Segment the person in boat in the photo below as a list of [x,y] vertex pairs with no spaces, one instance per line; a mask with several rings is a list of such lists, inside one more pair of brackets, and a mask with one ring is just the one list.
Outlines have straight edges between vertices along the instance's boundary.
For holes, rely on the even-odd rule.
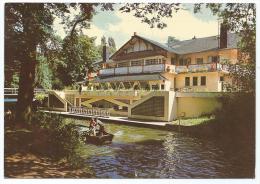
[[96,135],[101,136],[103,136],[106,132],[105,133],[105,128],[104,123],[103,123],[97,118],[96,117],[96,121],[98,129],[98,134]]
[[97,124],[97,122],[93,119],[95,118],[91,118],[90,124],[89,127],[89,135],[91,135],[96,136]]

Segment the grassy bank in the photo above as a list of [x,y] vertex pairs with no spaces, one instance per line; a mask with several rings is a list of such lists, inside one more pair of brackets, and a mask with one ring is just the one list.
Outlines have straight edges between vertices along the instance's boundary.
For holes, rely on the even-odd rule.
[[212,117],[202,116],[204,117],[191,118],[185,119],[175,120],[170,123],[174,125],[189,126],[195,126],[205,123],[207,123],[215,119],[216,118]]
[[16,126],[12,126],[15,122],[5,122],[4,169],[5,173],[5,177],[10,178],[83,178],[89,178],[94,177],[94,173],[84,164],[84,159],[85,159],[81,153],[84,145],[81,141],[76,130],[73,122],[65,122],[61,117],[45,115],[36,115],[40,117],[34,118],[33,122],[24,128],[19,128]]

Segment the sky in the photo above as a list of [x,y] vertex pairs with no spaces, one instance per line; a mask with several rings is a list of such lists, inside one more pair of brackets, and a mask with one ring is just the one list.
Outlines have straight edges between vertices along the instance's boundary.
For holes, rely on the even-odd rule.
[[[203,8],[201,13],[193,14],[193,4],[182,4],[183,10],[179,10],[176,14],[175,12],[171,18],[164,18],[163,20],[167,25],[167,27],[163,29],[154,28],[150,28],[148,24],[140,22],[142,21],[135,17],[130,13],[121,13],[118,9],[121,4],[117,4],[114,11],[100,11],[95,15],[94,15],[90,25],[90,29],[84,29],[83,32],[85,34],[92,37],[96,37],[96,44],[101,44],[101,36],[109,37],[113,37],[115,41],[117,48],[120,48],[124,43],[128,41],[136,31],[137,35],[143,36],[162,43],[166,43],[168,36],[173,36],[180,40],[185,40],[193,38],[195,35],[197,38],[202,37],[212,36],[218,34],[218,24],[217,17],[212,15],[209,9]],[[64,37],[65,35],[61,25],[59,25],[59,20],[54,21],[54,28],[59,36]]]

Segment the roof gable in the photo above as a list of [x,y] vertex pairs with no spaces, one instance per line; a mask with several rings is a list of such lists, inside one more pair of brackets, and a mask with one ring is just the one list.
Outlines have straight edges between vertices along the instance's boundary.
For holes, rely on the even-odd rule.
[[[168,45],[160,43],[155,41],[138,35],[134,35],[124,45],[113,54],[110,58],[111,59],[119,54],[123,52],[124,48],[125,49],[135,41],[137,40],[141,40],[146,43],[150,44],[154,48],[158,48],[163,50],[167,52],[178,54],[184,54],[200,52],[206,51],[215,50],[219,49],[219,38],[218,36],[214,36],[199,38],[175,42],[171,45],[168,46]],[[229,32],[227,36],[227,49],[229,49],[238,48],[237,44],[238,44],[240,38],[239,38],[238,34],[232,33]]]
[[[141,50],[133,50],[133,52],[137,52],[140,51],[160,49],[169,52],[173,52],[173,49],[170,48],[164,45],[152,40],[136,35],[132,36],[130,40],[129,40],[119,49],[111,56],[110,55],[110,59],[112,59],[126,50],[127,50],[131,47],[134,47],[135,49],[135,43],[139,41],[140,42],[145,44],[147,46],[143,46],[142,45]],[[145,47],[147,48],[142,48]],[[140,45],[139,46],[140,48]]]

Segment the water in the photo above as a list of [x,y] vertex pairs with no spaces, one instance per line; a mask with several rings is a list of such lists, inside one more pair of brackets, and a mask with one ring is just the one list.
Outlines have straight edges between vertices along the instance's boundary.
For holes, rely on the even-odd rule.
[[112,144],[108,145],[98,146],[90,144],[86,144],[85,156],[87,165],[93,170],[96,178],[250,178],[254,177],[254,155],[247,149],[236,146],[232,140],[214,140],[207,138],[199,138],[182,134],[177,132],[173,132],[144,128],[114,124],[106,124],[107,131],[115,135]]

